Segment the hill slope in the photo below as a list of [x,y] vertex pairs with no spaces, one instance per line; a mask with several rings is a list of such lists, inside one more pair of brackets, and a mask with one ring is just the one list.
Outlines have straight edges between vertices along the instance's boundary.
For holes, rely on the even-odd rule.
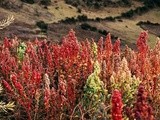
[[[74,29],[75,30],[79,40],[83,40],[87,37],[91,38],[95,38],[97,41],[101,36],[105,36],[109,31],[116,38],[118,37],[122,39],[122,43],[128,43],[131,47],[134,46],[133,41],[135,41],[140,31],[144,29],[148,29],[151,35],[149,42],[152,46],[156,41],[156,36],[159,36],[159,32],[156,31],[159,30],[159,26],[155,27],[150,26],[144,27],[136,25],[141,21],[147,21],[147,20],[151,22],[160,24],[159,22],[160,17],[159,12],[160,8],[155,8],[148,11],[140,15],[133,15],[132,19],[120,18],[113,20],[112,18],[123,15],[121,14],[131,10],[135,10],[145,5],[141,2],[134,0],[131,1],[131,5],[127,6],[122,6],[122,4],[116,3],[115,7],[114,4],[102,7],[98,9],[93,7],[90,8],[85,6],[81,3],[78,7],[68,4],[63,0],[55,1],[57,0],[51,0],[51,4],[47,6],[45,5],[41,5],[38,1],[33,4],[28,4],[19,0],[12,1],[1,4],[0,11],[0,20],[1,20],[12,14],[15,16],[15,21],[11,25],[0,31],[0,36],[2,40],[5,36],[12,37],[15,35],[24,40],[39,38],[46,38],[54,40],[56,42],[60,42],[63,36],[65,36],[70,29]],[[72,23],[65,23],[59,21],[64,20],[67,18],[72,18],[72,20],[77,20],[75,19],[80,16],[85,16],[90,19],[82,21],[77,21]],[[89,24],[92,27],[96,27],[96,30],[82,29],[81,25],[85,23]],[[94,19],[103,19],[99,21],[95,21]],[[105,2],[103,0],[99,3]]]

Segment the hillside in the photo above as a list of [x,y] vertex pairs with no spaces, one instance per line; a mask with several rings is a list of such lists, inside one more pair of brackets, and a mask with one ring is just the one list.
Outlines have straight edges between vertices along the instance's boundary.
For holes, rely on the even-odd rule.
[[[156,42],[156,36],[160,36],[159,30],[159,26],[146,25],[136,25],[141,21],[145,22],[150,21],[150,23],[155,23],[160,24],[160,14],[159,12],[160,8],[155,6],[154,8],[145,11],[141,14],[141,9],[137,8],[143,8],[144,3],[137,0],[130,0],[129,4],[125,4],[124,1],[117,0],[111,2],[102,0],[97,4],[101,4],[100,8],[96,8],[91,5],[87,6],[87,0],[83,2],[83,1],[79,0],[78,6],[74,5],[72,0],[68,1],[64,0],[55,1],[57,0],[51,0],[49,4],[45,5],[41,4],[40,0],[35,0],[34,4],[29,4],[20,0],[9,1],[5,0],[6,2],[0,0],[0,20],[5,19],[9,15],[14,15],[15,19],[14,23],[4,29],[0,31],[0,37],[2,40],[5,36],[9,37],[13,37],[15,35],[24,40],[39,38],[45,38],[50,39],[56,42],[60,42],[63,36],[65,36],[70,29],[74,29],[79,40],[85,40],[86,36],[90,36],[89,39],[93,38],[97,40],[102,36],[106,36],[109,31],[115,39],[118,37],[122,39],[123,45],[127,43],[130,47],[134,47],[135,41],[140,31],[144,30],[148,30],[150,35],[149,43],[152,47]],[[97,28],[95,29],[84,29],[83,24],[88,24],[92,28]],[[124,13],[128,13],[124,15],[131,14],[131,18],[123,17]],[[140,11],[140,12],[136,12],[132,15],[132,11],[136,11]],[[92,2],[95,4],[98,2]]]

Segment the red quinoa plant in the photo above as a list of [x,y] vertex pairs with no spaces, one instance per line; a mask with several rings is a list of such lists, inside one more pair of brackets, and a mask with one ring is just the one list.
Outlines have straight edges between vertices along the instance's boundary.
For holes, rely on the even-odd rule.
[[142,83],[139,87],[137,96],[137,100],[135,106],[135,110],[134,108],[135,112],[135,119],[138,120],[154,120],[153,111],[152,107],[149,105],[148,100],[148,94],[143,85]]
[[112,104],[112,120],[122,120],[123,119],[122,114],[123,106],[121,94],[119,91],[119,89],[118,91],[117,89],[113,91],[112,96],[112,102],[111,100]]
[[[75,36],[75,32],[71,30],[68,35],[64,37],[61,44],[55,44],[50,41],[44,40],[38,40],[22,42],[15,38],[14,39],[4,38],[4,42],[0,46],[0,76],[2,84],[5,90],[6,98],[10,101],[15,101],[16,106],[15,110],[14,119],[26,119],[33,120],[45,119],[50,120],[67,119],[77,119],[88,118],[84,116],[85,112],[83,104],[81,102],[84,96],[84,86],[86,86],[87,80],[93,74],[95,70],[94,66],[97,60],[100,70],[97,75],[96,79],[98,78],[103,84],[103,89],[108,90],[107,94],[102,95],[105,99],[99,106],[98,111],[93,111],[96,113],[97,117],[103,113],[108,113],[102,116],[110,120],[113,111],[110,104],[111,96],[115,96],[113,90],[118,89],[121,94],[124,105],[122,112],[125,120],[125,116],[132,115],[124,112],[127,106],[131,112],[138,110],[133,108],[133,104],[137,101],[134,99],[138,84],[140,82],[144,83],[145,90],[150,100],[150,104],[153,108],[154,118],[160,118],[160,99],[159,94],[160,88],[159,84],[160,62],[160,42],[158,42],[154,48],[150,48],[147,43],[148,33],[145,31],[141,33],[137,41],[137,50],[133,50],[128,47],[127,46],[123,52],[120,47],[120,38],[114,43],[112,43],[110,34],[107,35],[106,39],[101,38],[99,42],[97,43],[88,40],[79,42]],[[92,88],[91,92],[93,96],[101,94],[101,89],[95,92]],[[85,99],[89,99],[88,95]],[[103,112],[101,112],[103,108]]]

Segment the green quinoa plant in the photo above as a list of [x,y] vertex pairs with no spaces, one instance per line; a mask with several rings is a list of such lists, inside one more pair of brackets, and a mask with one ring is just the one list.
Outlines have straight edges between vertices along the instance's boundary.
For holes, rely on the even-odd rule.
[[26,49],[27,46],[26,45],[23,41],[22,43],[20,43],[17,49],[17,54],[20,61],[22,61],[23,60]]
[[[84,93],[83,102],[85,109],[85,110],[92,111],[93,111],[92,113],[96,112],[101,105],[105,102],[105,99],[107,91],[104,87],[104,84],[102,80],[101,82],[99,75],[101,71],[100,65],[97,59],[96,61],[95,59],[94,66],[94,70],[92,74],[90,75],[89,76],[84,87]],[[94,57],[96,60],[97,52],[97,46],[94,42],[92,48],[93,51],[92,51],[94,55]]]

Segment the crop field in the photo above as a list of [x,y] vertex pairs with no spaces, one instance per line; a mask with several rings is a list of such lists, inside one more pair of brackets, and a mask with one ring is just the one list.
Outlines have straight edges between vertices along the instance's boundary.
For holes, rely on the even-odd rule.
[[103,120],[101,119],[110,120],[158,120],[160,117],[160,84],[159,80],[160,66],[160,41],[158,41],[154,47],[150,48],[147,43],[148,39],[148,33],[145,31],[141,32],[136,42],[137,49],[133,50],[126,46],[123,52],[120,47],[121,42],[118,38],[113,44],[109,33],[105,38],[101,38],[97,43],[93,40],[88,42],[88,40],[79,42],[75,35],[75,33],[72,29],[63,39],[61,44],[56,44],[50,41],[36,39],[33,41],[28,41],[24,42],[20,41],[16,38],[13,39],[5,38],[3,42],[0,46],[0,65],[1,87],[3,91],[1,94],[2,100],[0,106],[2,112],[7,112],[7,114],[1,114],[1,119],[16,119],[24,120],[22,119],[35,120],[64,120],[68,119],[73,120],[79,120],[94,119]]

